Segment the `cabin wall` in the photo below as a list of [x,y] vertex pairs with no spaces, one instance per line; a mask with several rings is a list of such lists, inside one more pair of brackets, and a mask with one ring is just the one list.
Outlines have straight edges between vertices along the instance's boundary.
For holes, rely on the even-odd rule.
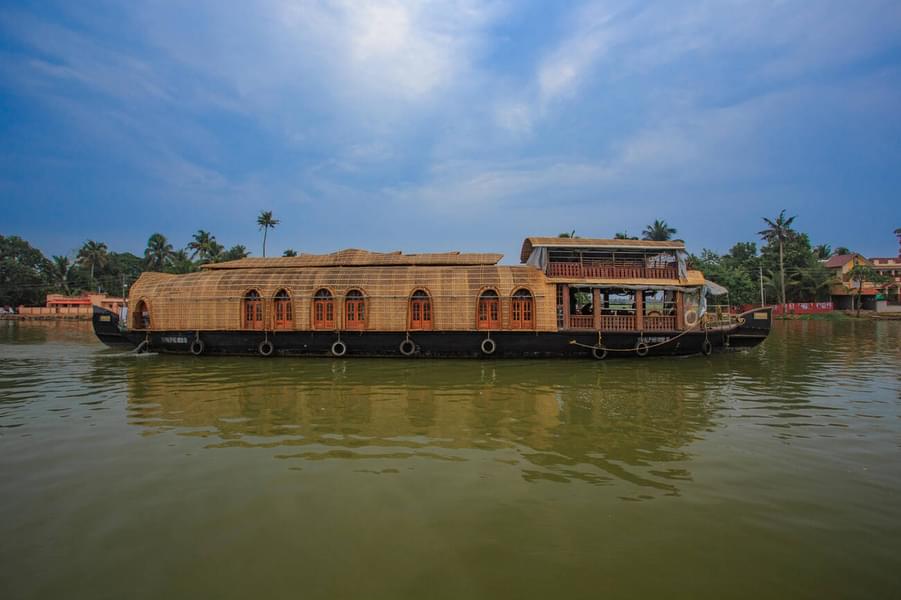
[[486,289],[494,289],[501,298],[501,329],[511,327],[510,298],[517,289],[524,288],[531,292],[534,300],[534,331],[556,331],[554,286],[549,283],[541,272],[529,266],[485,266],[295,268],[291,269],[220,269],[182,275],[146,273],[133,285],[129,295],[130,306],[134,307],[143,299],[150,311],[151,331],[180,331],[243,330],[243,297],[251,290],[256,290],[264,298],[264,323],[267,330],[274,330],[272,297],[284,288],[290,295],[294,311],[293,330],[311,331],[313,295],[321,288],[327,288],[335,298],[336,329],[343,329],[344,297],[350,290],[359,289],[367,299],[368,320],[366,331],[406,331],[408,327],[410,297],[415,290],[424,288],[431,296],[434,331],[469,331],[477,329],[477,307],[479,294]]

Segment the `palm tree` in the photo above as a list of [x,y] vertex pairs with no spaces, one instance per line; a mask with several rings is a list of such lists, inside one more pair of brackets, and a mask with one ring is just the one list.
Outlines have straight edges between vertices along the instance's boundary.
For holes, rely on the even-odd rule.
[[149,237],[146,248],[144,252],[145,264],[148,270],[160,272],[165,270],[168,265],[170,265],[174,256],[173,247],[161,233],[154,233]]
[[283,253],[283,257],[296,257],[298,253],[293,249],[288,248],[290,249],[286,249]]
[[171,261],[169,266],[167,272],[178,274],[188,273],[196,271],[197,267],[194,262],[190,258],[187,249],[181,249],[172,253]]
[[70,271],[72,266],[68,257],[64,256],[58,256],[54,255],[49,266],[49,274],[53,287],[60,292],[66,295],[70,295],[69,280]]
[[95,267],[103,268],[108,264],[109,258],[107,245],[105,243],[87,240],[79,251],[76,259],[78,264],[83,267],[90,266],[90,278],[93,285],[94,282]]
[[635,240],[639,239],[635,236],[630,236],[626,230],[622,232],[618,232],[614,234],[614,239],[621,240]]
[[578,237],[575,234],[575,230],[570,231],[572,232],[565,232],[558,234],[558,238],[574,238]]
[[847,255],[851,253],[850,249],[847,249],[849,248],[842,246],[840,246],[835,249],[834,254],[834,255],[841,256]]
[[830,244],[821,244],[813,247],[813,252],[816,258],[820,260],[824,260],[829,258],[832,254],[832,250]]
[[203,263],[214,261],[222,251],[222,246],[216,241],[215,236],[204,230],[198,230],[193,236],[193,240],[188,244],[188,248],[192,251],[191,258],[200,257],[200,261]]
[[669,227],[665,220],[655,220],[653,224],[647,226],[643,233],[643,239],[653,241],[665,241],[670,240],[677,231],[675,228]]
[[263,251],[262,256],[266,257],[266,245],[268,229],[274,228],[279,224],[279,220],[273,218],[272,211],[261,211],[260,215],[258,216],[257,223],[260,229],[264,231],[263,246]]
[[785,209],[783,209],[775,220],[771,220],[765,217],[763,219],[769,227],[757,233],[768,243],[778,243],[779,251],[779,258],[781,289],[781,303],[783,307],[786,302],[785,283],[784,254],[784,244],[796,235],[791,226],[796,216],[785,219]]
[[245,258],[250,254],[247,250],[245,246],[241,245],[235,245],[221,255],[221,260],[226,261],[237,260]]

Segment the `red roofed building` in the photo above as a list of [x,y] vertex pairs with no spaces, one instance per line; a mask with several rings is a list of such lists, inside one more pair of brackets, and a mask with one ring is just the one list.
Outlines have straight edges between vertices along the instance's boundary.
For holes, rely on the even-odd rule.
[[850,272],[856,265],[872,267],[872,263],[865,257],[857,253],[851,253],[844,255],[835,255],[826,260],[824,265],[834,273],[835,281],[831,288],[830,293],[835,308],[841,310],[849,310],[854,308],[855,297],[860,296],[860,307],[869,310],[875,310],[878,290],[874,283],[865,281],[859,283],[851,279]]

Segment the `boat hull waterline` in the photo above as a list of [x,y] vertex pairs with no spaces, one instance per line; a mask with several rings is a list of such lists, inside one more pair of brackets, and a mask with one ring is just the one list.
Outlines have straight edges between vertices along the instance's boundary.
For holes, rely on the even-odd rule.
[[622,332],[599,332],[591,330],[569,330],[553,332],[519,331],[413,331],[408,332],[245,330],[221,331],[128,331],[120,326],[118,314],[96,306],[93,317],[94,331],[99,340],[109,347],[158,353],[192,355],[235,356],[455,358],[585,358],[597,359],[704,354],[725,350],[753,348],[765,340],[772,325],[772,307],[755,309],[738,316],[736,322],[727,326],[690,329],[686,331]]

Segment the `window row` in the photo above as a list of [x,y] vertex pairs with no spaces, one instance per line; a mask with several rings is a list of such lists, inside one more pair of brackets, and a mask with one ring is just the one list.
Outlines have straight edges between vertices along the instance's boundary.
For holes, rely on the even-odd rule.
[[[339,304],[329,289],[321,288],[313,296],[311,321],[313,329],[332,330],[336,328]],[[431,330],[433,326],[433,311],[431,295],[423,289],[416,289],[408,300],[407,325],[410,330]],[[346,294],[343,304],[343,330],[362,330],[367,328],[369,315],[368,299],[360,290],[351,290]],[[531,292],[525,289],[519,289],[513,294],[510,304],[510,329],[534,329],[534,301]],[[479,296],[476,321],[478,329],[500,329],[501,323],[500,297],[495,290],[486,290]],[[251,290],[243,298],[242,311],[243,319],[242,326],[246,329],[264,329],[263,308],[263,297],[255,290]],[[294,329],[294,319],[291,298],[287,290],[281,290],[273,297],[274,325],[275,329]]]

